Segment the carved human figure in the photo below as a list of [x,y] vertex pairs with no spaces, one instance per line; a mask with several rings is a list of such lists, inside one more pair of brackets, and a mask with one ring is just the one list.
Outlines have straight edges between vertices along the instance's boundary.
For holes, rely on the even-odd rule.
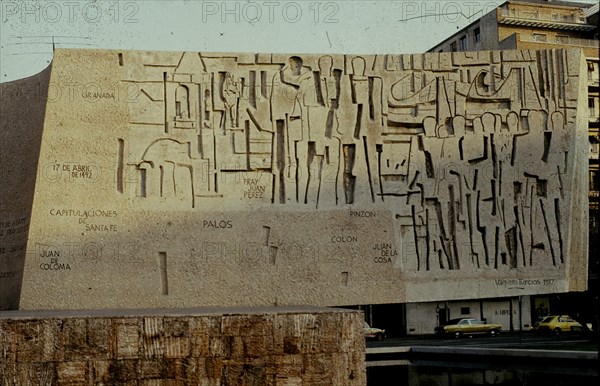
[[354,98],[351,75],[345,74],[341,75],[339,82],[339,92],[337,100],[337,109],[338,132],[340,136],[341,147],[340,174],[338,188],[340,198],[339,203],[352,204],[355,202],[355,191],[360,180],[360,168],[356,165],[362,165],[360,148],[358,148],[358,141],[355,137],[355,132],[358,114]]
[[364,160],[364,167],[367,171],[367,182],[369,186],[370,200],[374,202],[383,200],[381,181],[381,172],[379,164],[383,147],[383,130],[386,123],[384,115],[385,111],[384,106],[388,96],[384,94],[384,83],[381,77],[366,74],[366,63],[363,57],[357,55],[351,62],[353,72],[351,77],[353,98],[357,109],[357,119],[354,132],[354,137],[357,142],[358,147],[362,149]]
[[525,148],[527,151],[520,150],[515,164],[519,169],[519,176],[523,181],[519,198],[522,211],[522,225],[524,251],[529,265],[546,265],[547,261],[541,261],[536,257],[550,255],[552,265],[557,265],[557,252],[552,241],[552,225],[550,221],[552,204],[547,200],[550,174],[549,176],[547,159],[551,139],[546,124],[549,118],[547,112],[540,110],[530,110],[527,116],[528,134],[517,138],[519,149]]
[[[307,161],[308,157],[308,136],[305,132],[302,103],[302,94],[301,87],[307,85],[306,81],[312,76],[311,72],[303,67],[303,60],[297,56],[293,56],[288,59],[288,63],[282,66],[272,80],[271,107],[271,120],[275,126],[274,131],[277,137],[276,143],[284,143],[284,146],[278,146],[274,158],[278,160],[274,172],[276,176],[276,191],[283,192],[294,197],[295,201],[300,201],[301,192],[305,192],[308,173]],[[284,186],[286,181],[289,182],[290,187],[282,190],[280,186]],[[283,168],[283,173],[279,172]]]
[[[491,165],[489,145],[489,134],[484,127],[483,117],[479,116],[472,119],[473,131],[466,130],[461,144],[463,165],[462,171],[464,184],[464,193],[466,204],[468,225],[470,237],[471,260],[478,268],[484,263],[489,265],[489,256],[486,242],[485,229],[481,222],[482,208],[482,201],[485,197],[490,201],[491,191]],[[496,118],[491,113],[487,120]],[[490,209],[484,213],[491,213]],[[488,121],[485,126],[490,126]]]
[[466,118],[461,115],[455,115],[450,122],[451,132],[446,129],[446,125],[441,126],[439,132],[443,142],[441,155],[442,159],[441,163],[445,165],[443,175],[440,179],[439,187],[443,187],[440,191],[439,196],[448,198],[441,202],[448,207],[443,207],[444,213],[448,213],[447,225],[454,259],[453,266],[457,269],[461,268],[463,256],[472,255],[471,242],[460,243],[459,240],[465,240],[470,236],[468,220],[467,189],[464,171],[467,165],[461,159],[463,152],[462,146],[466,130]]
[[519,134],[519,120],[518,113],[514,111],[510,111],[506,117],[506,122],[494,136],[494,143],[496,151],[497,174],[498,180],[497,203],[503,223],[503,232],[500,236],[500,240],[504,242],[506,252],[510,268],[516,268],[520,265],[524,265],[521,246],[520,242],[521,236],[518,224],[518,213],[519,209],[516,203],[515,184],[519,179],[513,166],[514,140],[515,136]]
[[495,140],[501,128],[502,120],[501,116],[488,112],[482,115],[481,120],[483,131],[489,139],[487,150],[488,157],[477,164],[476,169],[478,181],[477,186],[477,192],[479,199],[478,224],[478,228],[481,234],[484,245],[486,260],[486,264],[497,268],[501,265],[507,265],[507,254],[504,239],[504,229],[499,202],[498,195],[500,183],[498,174],[497,147]]
[[562,218],[560,209],[563,200],[568,199],[571,191],[564,186],[570,172],[570,166],[568,162],[569,136],[565,123],[565,118],[562,112],[558,111],[553,111],[548,118],[548,129],[545,133],[547,150],[545,149],[546,160],[548,166],[546,170],[547,186],[544,209],[548,228],[548,243],[554,244],[552,250],[556,255],[555,259],[557,264],[564,262],[563,237],[561,230],[561,224]]
[[[304,201],[317,206],[321,202],[334,206],[338,200],[338,188],[340,151],[340,134],[338,130],[339,126],[337,112],[339,93],[336,79],[333,72],[333,58],[329,56],[321,56],[318,61],[319,70],[316,77],[315,87],[306,86],[300,87],[303,93],[303,100],[306,110],[308,129],[308,181]],[[309,82],[308,78],[303,82]]]
[[427,194],[427,190],[432,186],[430,177],[427,174],[427,169],[431,169],[433,166],[426,166],[431,160],[424,147],[424,134],[421,133],[411,137],[409,160],[407,167],[407,176],[403,184],[400,185],[398,189],[399,194],[406,194],[406,205],[410,205],[414,231],[416,238],[415,245],[416,249],[417,267],[427,271],[431,269],[431,259],[433,255],[431,245],[430,247],[432,235],[429,220],[428,210],[425,201]]
[[348,166],[352,161],[355,166],[352,173],[355,177],[354,198],[355,202],[368,202],[373,200],[374,191],[372,184],[372,175],[368,165],[365,143],[367,136],[366,129],[367,111],[369,104],[369,83],[368,78],[365,73],[366,69],[366,63],[364,57],[356,56],[351,61],[351,66],[352,72],[349,78],[352,101],[354,121],[351,127],[352,131],[353,161],[347,160]]
[[[431,254],[439,264],[433,264],[431,268],[448,269],[454,269],[454,260],[450,243],[446,218],[443,212],[442,204],[438,194],[438,179],[443,173],[439,163],[442,145],[442,139],[438,137],[437,119],[431,115],[423,119],[423,134],[420,138],[421,142],[421,150],[425,161],[424,166],[425,176],[422,177],[423,185],[427,232],[431,237],[428,238],[428,247]],[[444,201],[444,197],[440,198]]]
[[237,127],[237,114],[238,88],[238,84],[235,79],[233,74],[229,72],[225,75],[225,79],[222,87],[222,91],[223,99],[226,109],[224,116],[224,120],[229,122],[230,127],[234,128]]

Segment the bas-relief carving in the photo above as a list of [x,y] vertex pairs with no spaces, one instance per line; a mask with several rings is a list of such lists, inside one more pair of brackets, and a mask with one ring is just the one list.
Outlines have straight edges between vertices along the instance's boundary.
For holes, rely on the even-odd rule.
[[133,52],[58,50],[53,63],[51,85],[68,78],[83,84],[96,81],[99,87],[127,90],[127,99],[112,96],[47,103],[39,162],[60,175],[38,174],[27,243],[21,253],[25,257],[20,304],[23,309],[293,304],[338,305],[428,301],[560,292],[585,289],[586,244],[585,115],[585,82],[579,78],[583,58],[578,51],[519,51],[410,55],[308,55]]
[[[577,81],[577,72],[570,72],[567,56],[562,51],[364,56],[339,55],[273,56],[190,53],[174,54],[168,64],[150,56],[125,60],[129,76],[121,81],[135,84],[139,91],[137,103],[129,103],[129,136],[120,139],[122,168],[116,188],[131,197],[133,208],[180,208],[203,211],[218,203],[238,207],[241,201],[279,210],[302,207],[307,211],[352,208],[383,208],[393,212],[402,245],[412,245],[413,253],[403,257],[402,270],[420,272],[439,270],[492,270],[528,267],[561,267],[566,263],[564,232],[571,203],[569,182],[572,168],[577,96],[566,91],[566,84]],[[248,194],[248,180],[261,187]]]

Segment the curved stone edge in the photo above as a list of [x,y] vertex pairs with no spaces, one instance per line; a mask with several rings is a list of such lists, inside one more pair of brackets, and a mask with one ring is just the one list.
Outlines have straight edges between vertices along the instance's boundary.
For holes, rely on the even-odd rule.
[[45,115],[52,63],[47,68],[37,74],[27,78],[0,84],[0,141],[2,150],[0,154],[0,310],[18,309],[22,284],[23,273],[29,229]]
[[[568,260],[567,274],[570,278],[568,291],[575,292],[588,290],[589,237],[589,204],[587,178],[588,180],[588,166],[575,168],[572,178],[573,182],[572,207],[580,209],[572,211],[574,217],[571,221],[570,234],[562,236],[571,243],[567,250],[570,255]],[[580,77],[578,94],[579,107],[577,111],[576,128],[587,128],[589,116],[584,104],[588,99],[588,86],[584,75],[587,71],[587,66],[583,50],[571,51],[567,50],[567,55],[580,56],[580,67],[579,71]],[[577,139],[575,143],[575,156],[574,165],[587,165],[589,161],[588,133],[586,129],[576,130]]]

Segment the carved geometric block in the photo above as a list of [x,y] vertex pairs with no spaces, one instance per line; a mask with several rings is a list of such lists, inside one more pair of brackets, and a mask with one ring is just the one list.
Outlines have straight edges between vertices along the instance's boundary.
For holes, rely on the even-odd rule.
[[[2,150],[10,167],[3,175],[1,222],[0,307],[44,308],[183,307],[189,306],[314,304],[319,305],[370,304],[495,297],[584,290],[587,284],[587,155],[585,62],[579,50],[564,50],[367,56],[351,55],[257,55],[227,54],[57,50],[51,68],[36,78],[3,85],[2,109],[12,118],[2,122]],[[123,327],[117,352],[126,359],[131,332]],[[175,336],[149,349],[166,351],[180,339]],[[23,89],[38,84],[37,100],[27,102]],[[25,165],[28,175],[19,174],[17,164]],[[218,341],[202,350],[218,349]]]

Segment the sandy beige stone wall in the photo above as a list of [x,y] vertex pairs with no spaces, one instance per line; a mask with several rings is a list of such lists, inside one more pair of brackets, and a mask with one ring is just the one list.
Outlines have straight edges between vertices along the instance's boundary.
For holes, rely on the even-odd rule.
[[319,385],[366,385],[364,336],[362,329],[363,315],[357,311],[310,308],[261,308],[255,309],[229,309],[78,312],[5,312],[0,315],[0,383],[14,385],[239,385],[273,386],[288,385],[300,386]]
[[[81,50],[56,50],[51,70],[42,134],[38,125],[29,128],[40,140],[39,153],[26,151],[22,118],[17,130],[3,122],[4,146],[37,161],[31,216],[14,217],[0,211],[3,250],[0,289],[23,282],[22,291],[1,292],[0,307],[30,309],[126,308],[304,304],[323,305],[372,304],[513,296],[585,290],[587,283],[587,116],[585,62],[580,50],[465,52],[405,55],[319,55]],[[10,104],[6,112],[30,106]]]

